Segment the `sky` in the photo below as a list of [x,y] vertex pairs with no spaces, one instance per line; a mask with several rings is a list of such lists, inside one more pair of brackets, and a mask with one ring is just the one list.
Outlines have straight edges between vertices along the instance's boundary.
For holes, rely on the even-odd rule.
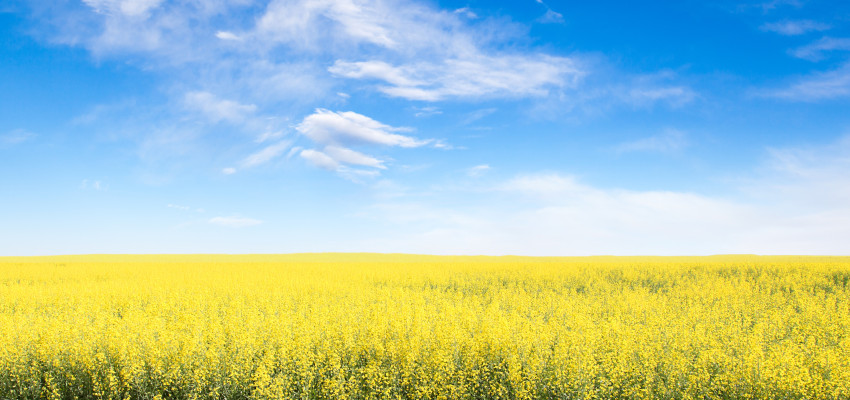
[[516,1],[310,0],[10,0],[0,5],[0,255],[123,253],[240,253],[357,252],[506,255],[566,255],[850,254],[850,3],[841,1],[688,1],[668,2],[520,0]]

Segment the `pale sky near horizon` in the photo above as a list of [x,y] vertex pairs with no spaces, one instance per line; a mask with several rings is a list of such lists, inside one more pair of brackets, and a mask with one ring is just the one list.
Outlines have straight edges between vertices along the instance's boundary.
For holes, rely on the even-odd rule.
[[837,1],[589,2],[545,1],[276,0],[192,1],[144,0],[14,0],[0,4],[0,255],[116,253],[282,253],[322,251],[550,255],[850,254],[850,3]]

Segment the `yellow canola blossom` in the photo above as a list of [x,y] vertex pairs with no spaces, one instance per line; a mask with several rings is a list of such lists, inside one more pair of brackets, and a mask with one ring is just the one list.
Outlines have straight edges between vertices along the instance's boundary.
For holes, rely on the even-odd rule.
[[289,255],[81,256],[0,258],[0,399],[841,399],[850,398],[850,257],[761,257],[757,256],[533,258],[527,257],[458,257],[357,254],[301,254]]

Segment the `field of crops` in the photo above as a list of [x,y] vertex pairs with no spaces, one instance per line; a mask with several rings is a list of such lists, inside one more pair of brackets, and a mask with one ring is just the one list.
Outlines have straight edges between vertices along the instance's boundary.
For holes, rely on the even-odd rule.
[[457,257],[352,254],[276,255],[272,256],[99,256],[0,258],[0,399],[473,399],[848,399],[850,392],[850,258],[725,256],[684,258],[614,257],[569,258]]

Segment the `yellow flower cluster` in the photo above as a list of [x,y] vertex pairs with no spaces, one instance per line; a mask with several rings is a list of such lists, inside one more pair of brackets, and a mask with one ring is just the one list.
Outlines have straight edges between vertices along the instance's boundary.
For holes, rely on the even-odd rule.
[[0,258],[0,399],[850,399],[850,257],[759,257],[755,256],[534,258],[514,257],[458,257],[352,254],[306,254],[298,255],[88,256]]

